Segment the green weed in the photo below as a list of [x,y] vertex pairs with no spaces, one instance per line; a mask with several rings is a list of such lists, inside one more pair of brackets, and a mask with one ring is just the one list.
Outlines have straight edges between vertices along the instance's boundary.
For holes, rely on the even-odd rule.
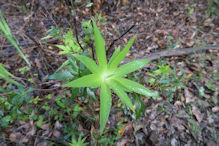
[[125,75],[141,68],[148,63],[148,60],[136,60],[132,62],[126,64],[118,68],[117,68],[120,63],[124,58],[130,48],[136,37],[132,38],[121,52],[119,46],[113,54],[107,65],[107,62],[105,48],[105,42],[101,35],[99,30],[97,27],[95,22],[93,20],[94,38],[95,45],[96,51],[96,56],[98,61],[98,65],[93,60],[88,57],[81,55],[72,55],[77,59],[83,63],[90,71],[92,74],[85,75],[64,85],[64,87],[69,87],[78,88],[85,87],[96,88],[101,87],[100,92],[100,133],[102,134],[107,121],[109,115],[112,102],[111,93],[111,88],[115,92],[126,105],[134,112],[135,112],[133,105],[131,101],[125,92],[135,92],[142,95],[147,96],[157,97],[159,95],[155,92],[152,92],[141,85],[137,83],[127,79],[123,78]]
[[[11,123],[15,121],[16,120],[22,120],[24,121],[29,119],[29,115],[31,114],[32,110],[32,105],[33,101],[30,95],[30,93],[35,89],[31,88],[30,88],[26,90],[20,85],[19,85],[17,90],[13,89],[13,86],[10,85],[6,88],[8,89],[2,89],[4,88],[0,87],[0,91],[3,93],[6,93],[6,95],[2,96],[0,96],[0,120],[0,125],[5,128]],[[27,108],[27,110],[22,110],[22,106],[25,105]],[[11,92],[12,91],[14,92]]]
[[191,119],[187,119],[189,126],[190,130],[196,134],[197,135],[199,135],[201,132],[201,130],[199,126],[195,121]]
[[207,15],[213,18],[219,15],[219,10],[218,9],[219,5],[219,1],[217,0],[210,0],[207,10]]
[[166,97],[169,102],[172,102],[177,92],[175,91],[179,91],[178,93],[180,94],[182,89],[187,87],[183,84],[186,80],[186,75],[182,68],[180,71],[183,74],[177,75],[178,71],[176,71],[176,67],[172,70],[169,65],[166,65],[166,63],[161,61],[161,64],[156,65],[153,70],[152,73],[148,73],[148,75],[151,77],[146,81],[149,82],[151,86],[160,91],[163,96]]
[[70,146],[85,146],[89,144],[87,143],[85,143],[86,137],[82,139],[82,138],[81,134],[77,140],[73,137],[72,136],[72,140],[70,144],[69,142]]

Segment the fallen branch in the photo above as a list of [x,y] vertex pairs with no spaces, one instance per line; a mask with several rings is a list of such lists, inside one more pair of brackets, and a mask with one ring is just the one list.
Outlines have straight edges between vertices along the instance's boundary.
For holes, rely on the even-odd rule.
[[179,56],[185,55],[193,53],[198,52],[209,50],[214,50],[219,49],[219,45],[215,45],[217,46],[208,46],[200,48],[177,48],[175,49],[162,51],[150,54],[140,57],[138,56],[135,58],[134,59],[126,58],[123,63],[126,63],[136,59],[145,59],[153,61],[154,60],[158,59],[162,57]]

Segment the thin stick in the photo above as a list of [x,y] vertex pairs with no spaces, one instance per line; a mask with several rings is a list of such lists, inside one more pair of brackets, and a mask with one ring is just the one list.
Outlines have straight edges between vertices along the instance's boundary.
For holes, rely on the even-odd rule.
[[82,50],[84,51],[84,49],[80,43],[78,37],[77,24],[76,18],[74,18],[74,27],[76,35],[76,38],[77,42]]
[[106,53],[107,57],[109,54],[111,49],[114,44],[114,43],[120,39],[125,35],[132,29],[136,26],[135,25],[134,23],[131,27],[120,36],[116,39],[114,40],[113,41],[110,45]]

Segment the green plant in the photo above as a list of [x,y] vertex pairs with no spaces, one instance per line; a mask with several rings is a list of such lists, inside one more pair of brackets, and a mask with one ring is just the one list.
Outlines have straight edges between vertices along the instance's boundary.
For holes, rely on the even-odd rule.
[[211,17],[215,17],[219,15],[219,10],[218,9],[219,5],[219,1],[217,0],[209,0],[209,4],[207,10],[207,15]]
[[176,40],[172,37],[174,36],[168,35],[167,38],[167,48],[169,49],[174,48],[178,45],[180,41],[178,40],[174,41]]
[[71,29],[64,35],[63,34],[63,39],[64,45],[56,45],[57,47],[63,50],[64,51],[59,52],[59,54],[72,54],[77,53],[81,50],[80,46],[76,43],[76,41],[73,37],[73,33]]
[[[7,127],[9,123],[11,123],[16,120],[27,120],[32,111],[32,105],[33,101],[30,95],[30,91],[31,92],[35,89],[31,88],[27,89],[29,90],[25,90],[22,85],[18,85],[18,89],[15,90],[13,86],[11,85],[10,85],[5,89],[4,90],[1,86],[0,88],[0,92],[5,93],[7,94],[4,96],[0,96],[0,120],[0,125],[3,127]],[[23,110],[22,108],[25,104],[26,110]],[[12,91],[14,92],[11,92]]]
[[155,71],[154,69],[153,73],[147,73],[153,78],[151,78],[147,80],[150,84],[152,87],[152,85],[156,86],[160,86],[157,84],[164,83],[168,83],[172,80],[167,80],[167,77],[169,77],[170,73],[173,72],[170,68],[170,66],[168,65],[163,64],[159,65],[159,64],[155,67]]
[[189,129],[193,132],[195,133],[193,134],[199,135],[201,132],[201,130],[198,124],[198,123],[191,119],[187,119],[189,127]]
[[19,72],[23,75],[26,73],[24,72],[30,71],[30,68],[26,66],[25,67],[19,68]]
[[194,0],[191,0],[190,2],[190,6],[186,8],[188,11],[187,13],[190,15],[192,15],[194,12]]
[[191,15],[194,13],[194,7],[190,7],[186,8],[188,9],[188,14]]
[[85,34],[85,38],[84,36],[83,40],[86,44],[88,42],[89,44],[92,39],[93,31],[91,23],[91,20],[87,20],[89,21],[82,22],[82,27]]
[[40,127],[43,123],[43,121],[45,117],[44,115],[40,115],[38,121],[36,122],[36,126]]
[[28,60],[23,53],[17,44],[17,43],[14,39],[12,35],[9,27],[2,14],[1,9],[0,11],[0,19],[1,17],[0,25],[0,29],[3,33],[5,36],[9,41],[18,51],[21,57],[25,60],[29,67],[31,66]]
[[43,40],[44,40],[52,38],[57,38],[61,39],[61,35],[62,29],[57,29],[53,26],[46,32],[47,34],[48,35],[40,39]]
[[79,88],[84,87],[96,88],[100,87],[100,133],[102,134],[105,126],[108,119],[111,107],[112,102],[111,93],[111,88],[115,92],[126,105],[134,112],[135,112],[133,105],[131,101],[125,92],[135,92],[147,96],[158,97],[158,92],[153,92],[141,85],[137,83],[130,80],[123,78],[127,74],[133,72],[141,68],[150,61],[141,59],[131,62],[121,66],[117,68],[120,63],[125,57],[136,37],[134,36],[120,53],[120,48],[119,46],[113,54],[107,65],[107,62],[105,48],[105,42],[94,20],[93,21],[94,39],[96,51],[96,55],[98,63],[97,66],[96,62],[88,57],[81,55],[72,55],[77,59],[83,63],[91,72],[92,74],[82,76],[82,77],[72,81],[62,86],[67,87]]
[[169,65],[158,65],[158,68],[160,68],[154,71],[158,76],[160,74],[161,75],[161,79],[162,79],[166,78],[169,74],[169,73],[173,71],[171,70]]
[[[85,34],[85,37],[83,39],[84,42],[89,44],[93,42],[91,42],[93,39],[93,37],[92,37],[94,33],[93,30],[93,28],[91,24],[91,20],[87,20],[89,21],[82,22],[82,27]],[[100,14],[97,14],[96,12],[95,19],[98,23],[99,25],[103,25],[107,24],[106,19],[105,17]]]
[[[176,69],[176,67],[175,65],[173,71],[168,64],[167,66],[166,63],[161,61],[160,66],[159,64],[155,66],[152,73],[147,73],[152,77],[148,79],[147,82],[149,82],[151,86],[153,86],[158,90],[160,90],[163,96],[166,97],[169,102],[172,102],[174,97],[177,94],[175,93],[182,94],[181,89],[186,87],[184,84],[186,80],[186,75],[183,69],[181,67],[180,73],[181,71],[180,75]],[[179,95],[176,96],[179,97]]]
[[97,134],[93,132],[92,135],[95,140],[97,146],[98,145],[108,145],[106,146],[110,145],[110,146],[115,144],[115,141],[119,140],[121,137],[119,132],[117,131],[119,131],[119,127],[122,128],[121,126],[121,123],[119,123],[120,125],[118,127],[114,127],[111,129],[105,131],[111,134],[102,135],[98,134]]
[[84,143],[86,139],[86,138],[85,136],[82,140],[81,134],[77,140],[73,137],[72,138],[72,142],[68,144],[70,144],[70,146],[84,146],[88,145],[88,143]]

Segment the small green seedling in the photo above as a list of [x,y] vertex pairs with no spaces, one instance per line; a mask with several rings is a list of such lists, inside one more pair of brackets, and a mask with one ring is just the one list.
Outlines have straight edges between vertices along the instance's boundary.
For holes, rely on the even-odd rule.
[[69,30],[64,36],[63,34],[63,39],[64,45],[55,45],[59,48],[63,50],[58,53],[61,54],[66,54],[71,53],[69,54],[74,53],[72,54],[79,52],[81,48],[80,47],[76,42],[77,41],[73,38],[73,34],[72,30]]
[[83,138],[83,140],[81,134],[77,140],[73,137],[72,138],[72,142],[68,144],[71,146],[84,146],[88,145],[87,141],[85,144],[86,137]]
[[120,51],[120,46],[116,49],[107,65],[105,46],[105,41],[102,36],[94,20],[93,19],[94,39],[94,43],[96,50],[96,57],[98,62],[98,66],[95,61],[88,57],[76,54],[73,56],[80,61],[90,70],[92,74],[87,75],[83,76],[64,85],[64,87],[71,87],[76,88],[85,87],[96,88],[100,87],[100,134],[102,134],[108,119],[112,103],[111,88],[129,108],[135,113],[135,109],[130,99],[125,92],[135,92],[142,95],[147,96],[154,97],[158,97],[158,92],[153,92],[141,85],[133,81],[126,79],[125,76],[127,74],[135,71],[145,66],[149,61],[142,59],[136,60],[118,67],[121,62],[125,57],[134,41],[136,39],[136,35],[131,39],[122,51]]

